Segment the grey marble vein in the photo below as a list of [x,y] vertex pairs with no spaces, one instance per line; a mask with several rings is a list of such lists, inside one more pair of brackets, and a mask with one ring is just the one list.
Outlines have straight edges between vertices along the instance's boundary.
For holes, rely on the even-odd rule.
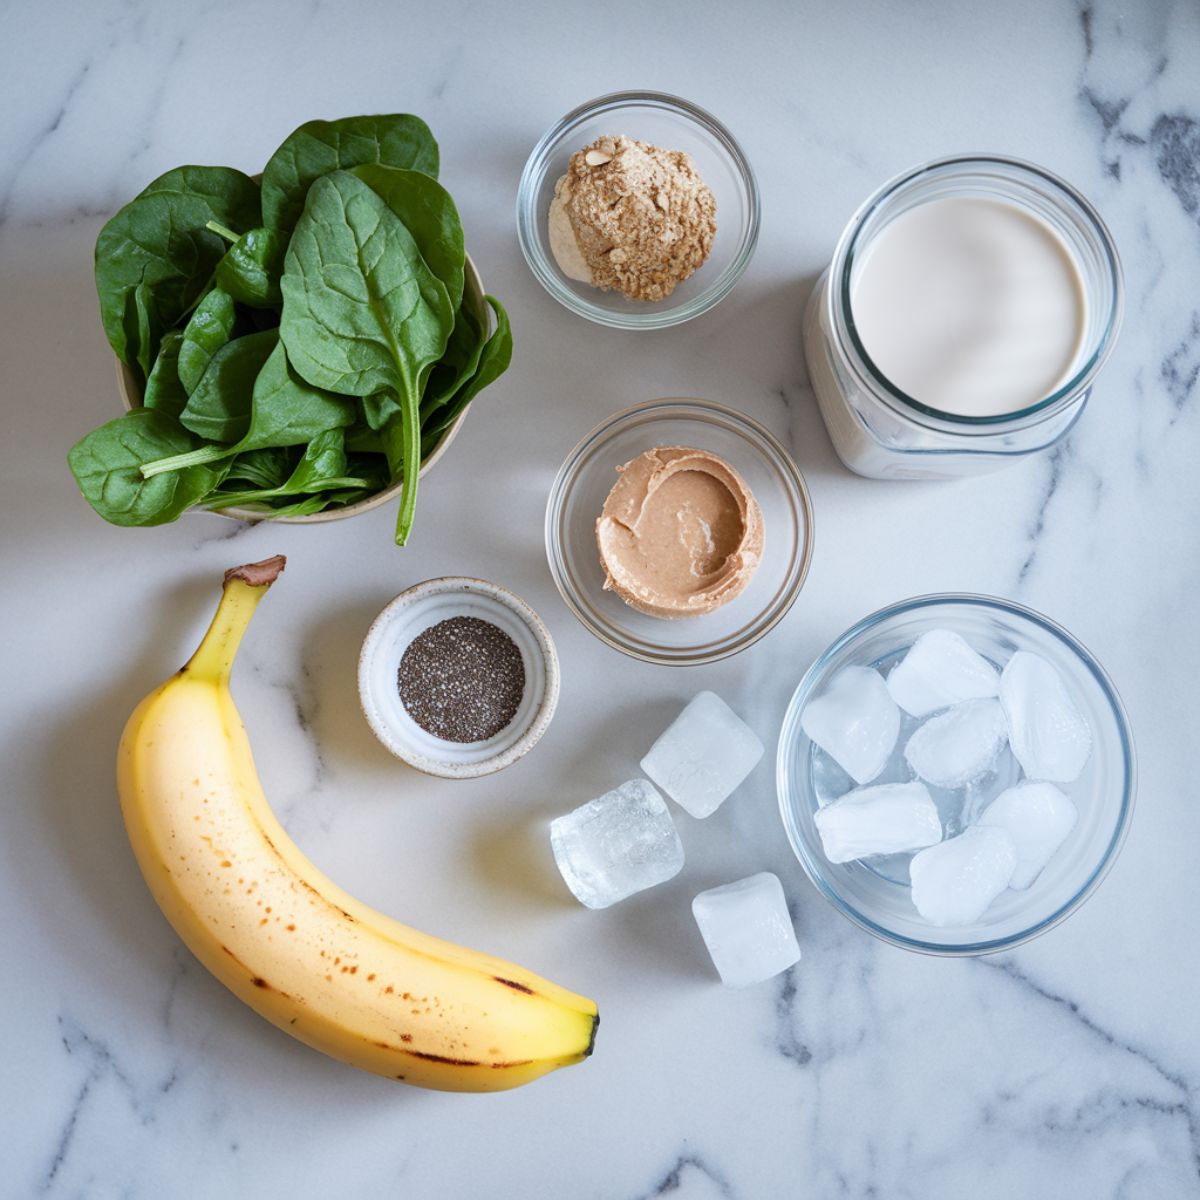
[[638,1195],[637,1200],[650,1200],[655,1197],[665,1197],[677,1194],[689,1197],[710,1196],[719,1197],[723,1200],[736,1200],[737,1194],[724,1176],[695,1152],[687,1152],[680,1155],[675,1162],[649,1190]]
[[[1184,1122],[1191,1150],[1191,1164],[1197,1184],[1200,1188],[1200,1083],[1164,1064],[1152,1053],[1106,1028],[1089,1015],[1079,1001],[1045,987],[1023,971],[1010,956],[979,960],[984,967],[998,971],[1043,1001],[1054,1006],[1108,1048],[1129,1055],[1150,1068],[1175,1093],[1175,1100],[1165,1102],[1157,1098],[1137,1095],[1118,1097],[1115,1102],[1115,1109],[1133,1108]],[[1117,1120],[1113,1100],[1098,1102],[1099,1111],[1093,1114],[1079,1110],[1067,1121],[1067,1127],[1077,1128],[1092,1120],[1101,1123]]]
[[1160,371],[1161,380],[1176,411],[1172,423],[1180,416],[1192,400],[1200,373],[1200,312],[1193,311],[1190,326],[1185,337],[1164,357]]
[[1017,574],[1017,585],[1018,589],[1026,582],[1036,562],[1041,546],[1041,539],[1046,530],[1049,511],[1070,460],[1070,441],[1057,444],[1044,455],[1046,467],[1046,478],[1037,507],[1036,515],[1028,535],[1029,547]]

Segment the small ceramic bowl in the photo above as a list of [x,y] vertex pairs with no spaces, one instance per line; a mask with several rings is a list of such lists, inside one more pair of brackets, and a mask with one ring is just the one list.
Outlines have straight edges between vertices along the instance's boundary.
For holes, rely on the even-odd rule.
[[[386,606],[370,627],[360,654],[358,676],[360,703],[374,734],[391,753],[422,772],[444,778],[467,779],[494,773],[521,759],[541,738],[553,717],[559,696],[560,677],[557,653],[549,631],[533,609],[513,593],[489,581],[463,577],[445,577],[427,580],[401,593]],[[405,650],[415,637],[433,625],[456,616],[476,617],[494,625],[510,636],[520,650],[525,672],[525,691],[517,711],[509,725],[486,741],[458,744],[435,737],[416,723],[401,703],[397,674]]]
[[[586,628],[607,644],[637,659],[664,665],[696,665],[715,661],[742,651],[770,631],[788,613],[805,580],[813,549],[812,507],[805,481],[790,454],[766,428],[742,413],[711,401],[688,398],[665,398],[638,405],[611,416],[589,433],[568,455],[551,488],[545,519],[546,552],[553,578],[566,604]],[[596,543],[596,521],[617,478],[617,468],[655,446],[689,446],[713,452],[739,471],[762,510],[765,541],[762,559],[744,592],[710,613],[670,620],[648,616],[630,607],[613,591],[604,589],[605,575]]]
[[[580,106],[557,122],[536,145],[522,173],[517,198],[517,224],[521,248],[533,273],[552,296],[569,309],[597,323],[624,329],[657,329],[679,324],[710,310],[732,290],[752,258],[759,234],[760,206],[757,182],[746,156],[730,132],[709,113],[683,99],[658,92],[626,92],[607,95]],[[717,202],[717,228],[710,259],[661,302],[638,301],[570,279],[559,267],[549,246],[548,211],[558,179],[565,173],[572,154],[600,136],[621,134],[668,149],[688,152]]]
[[[307,515],[271,518],[266,507],[236,506],[215,510],[214,514],[253,524],[269,518],[276,524],[315,524],[339,520],[366,512],[397,499],[404,485],[400,481],[374,495],[355,504]],[[488,337],[493,330],[494,319],[489,305],[485,302],[483,285],[473,262],[468,254],[465,261],[464,300]],[[125,364],[116,360],[118,387],[124,408],[127,412],[142,405],[141,390],[134,375]],[[441,458],[459,431],[470,409],[470,404],[442,435],[434,449],[426,454],[420,470],[420,477],[424,477]]]

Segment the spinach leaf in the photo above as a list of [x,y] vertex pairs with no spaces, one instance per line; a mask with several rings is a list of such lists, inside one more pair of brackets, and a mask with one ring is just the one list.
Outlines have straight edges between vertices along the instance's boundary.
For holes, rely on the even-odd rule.
[[370,453],[352,452],[347,438],[347,475],[366,480],[371,483],[373,493],[387,489],[392,479],[386,458],[383,453]]
[[437,408],[450,401],[465,383],[475,375],[484,345],[483,333],[473,315],[461,306],[455,316],[455,323],[442,358],[432,370],[421,404],[423,429]]
[[179,350],[183,335],[180,331],[172,330],[163,335],[158,355],[145,386],[143,397],[143,406],[161,411],[177,419],[187,402],[188,396],[179,377],[178,368]]
[[347,460],[342,429],[333,429],[320,434],[309,442],[299,463],[283,487],[286,492],[292,494],[325,489],[331,485],[326,481],[342,479],[347,476]]
[[206,286],[226,248],[222,239],[205,227],[211,219],[240,230],[261,225],[259,188],[250,178],[232,168],[184,166],[160,176],[104,225],[95,248],[95,274],[105,332],[115,353],[145,381],[158,354],[160,338],[181,318]]
[[82,494],[95,511],[110,523],[123,526],[157,525],[175,520],[184,510],[203,498],[221,481],[225,468],[202,465],[151,480],[143,479],[139,466],[150,460],[194,448],[198,441],[166,413],[150,408],[140,408],[111,421],[88,434],[69,451],[68,462]]
[[420,391],[430,369],[443,353],[455,316],[446,287],[428,268],[411,233],[374,191],[349,172],[336,171],[313,184],[306,207],[289,243],[282,285],[284,305],[280,331],[290,361],[305,381],[327,390],[362,397],[369,425],[385,429],[385,442],[394,473],[404,481],[396,534],[397,544],[404,544],[412,525],[420,457]]
[[210,441],[236,443],[247,432],[250,422],[254,386],[259,373],[278,342],[278,330],[271,329],[236,338],[217,349],[182,413],[179,420],[186,429]]
[[226,479],[226,487],[233,480],[245,481],[259,488],[270,489],[280,486],[287,479],[295,465],[290,454],[283,448],[266,448],[260,450],[248,451],[237,455],[230,466]]
[[[290,370],[283,344],[277,341],[252,384],[249,425],[243,437],[233,445],[211,445],[189,453],[148,464],[142,470],[146,477],[263,448],[302,445],[326,430],[345,427],[357,420],[357,406],[352,398],[336,395],[311,387]],[[213,410],[225,397],[214,397]],[[189,423],[198,413],[194,408],[188,415]]]
[[219,508],[252,503],[262,503],[277,497],[324,491],[336,488],[359,488],[372,486],[370,480],[347,475],[348,466],[342,429],[333,429],[319,435],[308,444],[302,458],[286,481],[277,487],[217,493],[210,497],[208,507]]
[[353,398],[324,391],[305,382],[289,365],[284,344],[280,340],[272,351],[254,383],[251,421],[248,431],[238,447],[239,451],[274,446],[303,445],[327,430],[344,428],[356,421],[358,408]]
[[413,396],[423,374],[441,357],[454,319],[445,285],[429,270],[412,235],[374,191],[350,173],[338,171],[318,181],[311,189],[309,202],[289,245],[282,285],[284,304],[280,333],[293,367],[307,382],[332,392],[368,398],[385,391]]
[[470,401],[484,388],[496,380],[510,365],[512,353],[512,339],[510,322],[503,305],[494,296],[488,295],[484,298],[496,314],[497,328],[484,346],[476,372],[444,408],[439,410],[429,424],[423,427],[423,435],[427,438],[438,436],[451,426]]
[[352,172],[381,197],[412,235],[428,267],[446,286],[453,308],[458,309],[463,296],[465,252],[463,232],[458,212],[450,195],[436,180],[420,172],[376,164],[354,167]]
[[359,116],[332,121],[312,121],[300,126],[285,140],[268,161],[262,175],[262,206],[265,225],[287,237],[302,215],[310,186],[319,178],[334,171],[371,163],[411,169],[436,177],[439,165],[437,144],[424,120],[409,114]]
[[331,504],[336,493],[319,493],[288,504],[271,507],[269,516],[273,518],[311,515],[324,510]]
[[346,431],[346,444],[348,452],[361,452],[377,454],[384,454],[384,448],[383,442],[379,433],[363,420],[356,423]]
[[229,341],[233,335],[236,313],[233,298],[221,289],[212,289],[200,302],[188,320],[178,352],[178,368],[179,378],[189,396],[194,392],[216,352]]
[[343,490],[319,493],[292,503],[272,508],[270,514],[271,518],[310,515],[331,508],[340,508],[361,501],[373,494],[372,489],[359,487]]
[[237,301],[252,308],[278,308],[282,302],[279,283],[286,246],[286,237],[274,229],[256,228],[246,232],[227,251],[215,268],[215,283]]

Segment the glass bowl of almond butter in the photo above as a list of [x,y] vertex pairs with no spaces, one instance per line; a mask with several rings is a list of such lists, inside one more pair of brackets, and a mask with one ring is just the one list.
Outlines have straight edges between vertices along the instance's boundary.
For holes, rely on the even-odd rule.
[[658,92],[622,92],[592,100],[564,116],[538,142],[524,168],[517,196],[517,231],[526,262],[550,295],[574,312],[600,324],[625,329],[660,329],[685,322],[713,308],[733,289],[754,254],[760,226],[760,195],[751,165],[733,135],[709,113],[683,99]]

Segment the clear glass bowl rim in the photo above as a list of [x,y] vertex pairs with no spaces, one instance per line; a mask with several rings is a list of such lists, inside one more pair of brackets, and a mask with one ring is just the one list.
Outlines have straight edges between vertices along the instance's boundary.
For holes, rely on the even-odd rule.
[[[859,362],[849,359],[859,383],[905,417],[925,426],[930,418],[951,427],[960,435],[988,435],[1031,426],[1053,417],[1089,388],[1112,351],[1120,330],[1124,306],[1124,278],[1113,235],[1091,202],[1065,179],[1030,161],[996,154],[972,153],[937,158],[906,170],[886,182],[858,207],[839,238],[829,271],[827,319],[840,338],[852,345]],[[1097,347],[1070,378],[1048,396],[1027,408],[998,416],[976,417],[951,413],[925,405],[892,384],[876,366],[859,340],[850,312],[849,285],[859,236],[870,217],[902,189],[926,176],[951,168],[998,167],[1033,177],[1032,181],[1058,192],[1084,216],[1103,249],[1112,288],[1112,300]]]
[[[790,699],[782,724],[776,758],[776,782],[779,807],[787,839],[810,881],[835,908],[861,928],[892,945],[939,957],[976,956],[1010,950],[1046,932],[1070,916],[1093,894],[1114,863],[1127,837],[1136,796],[1136,753],[1127,713],[1113,682],[1088,649],[1065,628],[1035,610],[1006,599],[974,593],[936,593],[911,598],[891,604],[868,615],[840,635],[808,668]],[[871,919],[841,897],[824,877],[819,865],[810,859],[798,834],[794,832],[789,774],[802,708],[831,661],[856,639],[865,636],[890,619],[945,604],[967,604],[1000,611],[1037,624],[1070,649],[1098,683],[1110,706],[1118,729],[1125,768],[1120,809],[1112,836],[1099,862],[1070,900],[1030,927],[1008,937],[953,945],[928,942],[898,934]]]
[[[726,659],[753,645],[778,625],[791,609],[805,584],[813,556],[813,510],[808,485],[790,453],[768,429],[743,412],[714,401],[691,397],[661,397],[624,408],[607,417],[584,436],[566,456],[555,477],[548,496],[544,522],[545,547],[550,572],[561,598],[582,626],[607,645],[637,660],[665,666],[698,666]],[[629,420],[660,410],[706,411],[742,425],[780,461],[800,513],[802,544],[794,580],[767,622],[742,639],[720,650],[690,655],[657,655],[626,644],[595,623],[578,605],[573,595],[574,585],[566,569],[558,535],[558,526],[567,492],[578,472],[581,460],[593,446]]]
[[[578,106],[555,123],[538,141],[525,164],[517,190],[516,213],[519,245],[530,269],[549,294],[572,311],[599,324],[621,329],[661,329],[684,323],[715,307],[734,288],[753,256],[760,232],[761,204],[756,176],[741,146],[725,126],[708,111],[680,97],[657,91],[625,91],[606,94]],[[650,106],[672,112],[701,126],[723,146],[742,181],[748,197],[749,216],[738,251],[722,274],[689,302],[672,309],[658,309],[649,305],[644,312],[620,313],[582,299],[560,281],[556,268],[543,252],[536,229],[540,216],[535,210],[537,185],[552,147],[577,124],[603,113],[632,105]]]

